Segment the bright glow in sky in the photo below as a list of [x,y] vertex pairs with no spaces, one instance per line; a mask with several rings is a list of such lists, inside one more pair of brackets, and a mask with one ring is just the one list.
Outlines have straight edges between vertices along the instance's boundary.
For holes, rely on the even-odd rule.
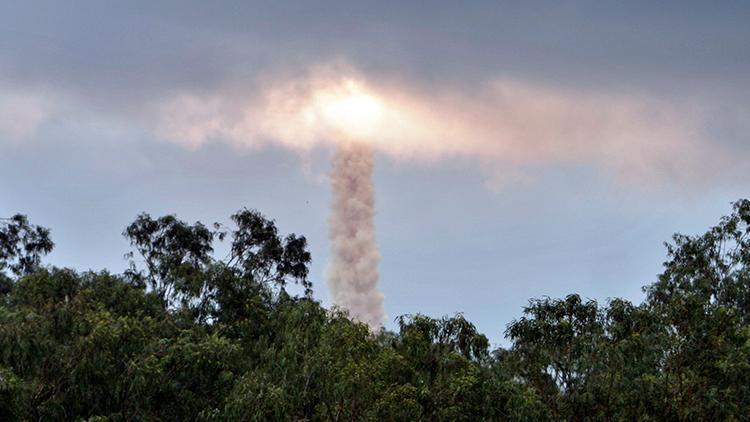
[[322,119],[323,123],[336,129],[349,139],[360,139],[375,140],[383,112],[383,103],[373,95],[365,90],[362,85],[352,80],[346,80],[343,85],[314,93],[310,107],[305,110],[304,115],[306,120],[313,124],[318,119]]

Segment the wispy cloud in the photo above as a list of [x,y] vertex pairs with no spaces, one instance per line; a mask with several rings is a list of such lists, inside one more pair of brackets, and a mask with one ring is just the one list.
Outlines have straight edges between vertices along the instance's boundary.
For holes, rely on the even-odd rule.
[[[604,171],[622,183],[695,183],[732,160],[729,153],[705,138],[701,113],[689,104],[675,104],[653,97],[612,92],[591,92],[553,87],[501,76],[469,87],[428,86],[369,77],[347,66],[320,67],[306,74],[262,79],[250,90],[199,92],[184,91],[158,102],[155,122],[157,133],[162,137],[194,148],[206,142],[228,142],[239,147],[257,148],[270,143],[279,144],[298,151],[338,142],[342,135],[370,144],[375,150],[397,159],[431,161],[461,157],[475,159],[494,178],[521,171],[526,167],[553,164],[591,165]],[[353,98],[374,103],[378,114],[363,125],[358,116],[332,115],[330,111],[338,103]]]
[[20,142],[33,135],[40,125],[50,116],[52,108],[52,99],[48,96],[35,91],[13,89],[7,86],[0,85],[0,139],[10,143]]

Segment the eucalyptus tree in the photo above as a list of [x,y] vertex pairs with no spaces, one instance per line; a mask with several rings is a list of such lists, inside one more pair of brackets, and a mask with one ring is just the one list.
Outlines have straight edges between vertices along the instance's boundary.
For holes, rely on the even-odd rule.
[[30,224],[27,217],[19,213],[9,218],[0,218],[0,275],[8,269],[13,275],[18,276],[31,273],[39,269],[42,257],[52,251],[54,244],[50,237],[50,229]]

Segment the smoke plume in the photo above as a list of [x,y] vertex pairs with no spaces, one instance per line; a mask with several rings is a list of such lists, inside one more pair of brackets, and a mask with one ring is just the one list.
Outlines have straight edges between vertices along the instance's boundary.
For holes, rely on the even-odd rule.
[[367,324],[376,331],[381,325],[384,317],[383,296],[377,287],[379,255],[376,244],[374,218],[374,189],[372,180],[373,162],[373,149],[368,145],[356,143],[339,144],[334,154],[330,178],[332,189],[332,206],[329,223],[329,234],[331,250],[327,280],[334,304],[348,310],[352,317]]

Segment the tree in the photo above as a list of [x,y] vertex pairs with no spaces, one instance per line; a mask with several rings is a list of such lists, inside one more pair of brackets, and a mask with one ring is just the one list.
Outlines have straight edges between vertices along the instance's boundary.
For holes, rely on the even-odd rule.
[[531,300],[529,306],[525,307],[523,317],[510,323],[505,334],[513,341],[512,353],[513,363],[519,376],[532,386],[546,402],[556,418],[566,419],[572,415],[583,415],[595,410],[595,402],[587,390],[589,379],[602,369],[602,345],[604,341],[604,329],[598,304],[594,300],[583,301],[578,295],[572,294],[563,299],[552,299],[548,298]]
[[623,299],[612,299],[606,308],[602,309],[605,340],[601,345],[601,359],[604,370],[597,373],[597,377],[590,379],[589,389],[598,396],[599,414],[604,418],[629,420],[642,419],[646,416],[669,419],[665,411],[665,399],[661,385],[664,374],[661,367],[664,341],[663,332],[657,318],[645,304],[637,306]]
[[[738,200],[731,214],[702,236],[675,236],[660,278],[646,289],[646,300],[639,305],[615,298],[602,305],[574,294],[561,298],[532,299],[505,331],[511,347],[489,353],[489,341],[462,314],[437,319],[419,314],[398,317],[398,330],[374,332],[339,309],[327,310],[310,296],[311,284],[307,279],[310,257],[304,237],[280,236],[274,222],[247,208],[232,216],[233,228],[184,223],[172,215],[155,219],[143,213],[124,231],[134,247],[131,269],[122,275],[41,267],[39,259],[47,250],[48,231],[39,231],[24,219],[9,219],[2,227],[5,263],[15,278],[0,273],[0,420],[12,420],[668,420],[746,420],[750,401],[750,342],[748,274],[750,203]],[[215,242],[231,238],[226,259],[214,258]],[[291,295],[285,290],[289,283],[299,284],[307,294]]]
[[[9,218],[0,219],[0,274],[4,274],[5,269],[9,269],[11,273],[17,276],[31,273],[39,269],[41,257],[52,251],[54,244],[50,238],[50,230],[46,228],[29,224],[27,217],[23,215],[17,214]],[[4,283],[0,279],[0,291],[8,289],[3,287]]]
[[136,249],[146,266],[145,272],[138,269],[133,259],[134,253],[130,252],[127,256],[132,259],[129,274],[135,282],[143,282],[165,301],[183,300],[197,296],[201,288],[203,271],[212,263],[213,241],[217,234],[199,222],[190,225],[170,215],[154,219],[148,214],[142,213],[122,233]]
[[663,358],[660,365],[663,372],[662,388],[666,397],[668,416],[682,419],[729,418],[750,407],[750,309],[750,200],[739,200],[733,204],[733,212],[700,236],[674,235],[672,244],[667,244],[668,259],[664,264],[665,270],[654,284],[646,288],[647,298],[646,304],[658,321],[661,332]]
[[713,227],[701,236],[688,236],[680,234],[673,235],[673,243],[667,243],[668,260],[664,264],[665,270],[656,283],[646,289],[649,302],[656,306],[673,304],[674,300],[682,298],[694,302],[695,306],[705,309],[727,308],[736,313],[743,323],[750,323],[750,200],[739,200],[733,204],[733,211],[731,215],[723,217],[718,225]]
[[503,394],[498,394],[491,400],[486,400],[495,386],[486,364],[489,358],[489,343],[487,337],[477,331],[475,326],[459,314],[454,316],[437,319],[418,314],[412,316],[406,315],[398,318],[399,334],[392,346],[405,360],[407,367],[411,373],[408,383],[417,389],[413,392],[408,389],[400,388],[399,394],[409,393],[404,399],[416,400],[421,404],[423,417],[428,420],[469,420],[477,418],[497,418],[503,407]]
[[[253,210],[243,209],[230,217],[237,227],[231,231],[231,245],[230,254],[224,262],[213,257],[214,241],[223,241],[229,232],[219,224],[215,222],[210,229],[199,221],[191,225],[170,215],[154,219],[147,213],[142,214],[122,232],[144,261],[145,269],[139,269],[134,258],[135,252],[129,253],[131,267],[128,274],[135,283],[143,283],[169,304],[182,304],[199,303],[203,313],[222,302],[227,306],[232,300],[226,297],[239,286],[227,285],[223,271],[228,270],[234,273],[249,287],[257,283],[283,289],[290,282],[301,285],[308,296],[312,293],[312,286],[308,278],[308,265],[311,259],[305,238],[291,234],[282,239],[279,235],[274,221]],[[234,282],[238,279],[230,277]]]
[[226,265],[237,268],[245,278],[250,278],[265,284],[271,284],[283,289],[289,281],[301,285],[305,290],[305,295],[310,295],[312,291],[312,286],[308,279],[308,265],[311,260],[311,256],[307,249],[307,242],[305,237],[291,234],[283,239],[278,235],[278,231],[273,220],[268,220],[261,214],[254,210],[243,209],[230,217],[237,227],[232,233],[231,255]]

